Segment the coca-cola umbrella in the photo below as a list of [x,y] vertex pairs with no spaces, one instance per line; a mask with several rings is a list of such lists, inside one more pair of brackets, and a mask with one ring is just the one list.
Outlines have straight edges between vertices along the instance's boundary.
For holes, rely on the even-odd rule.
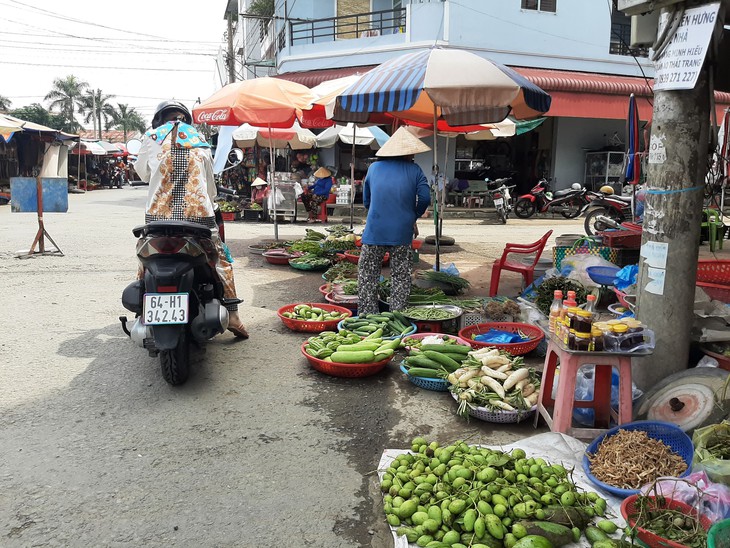
[[[519,119],[535,118],[548,111],[550,106],[550,95],[513,70],[465,50],[434,48],[430,50],[405,54],[391,59],[370,71],[337,97],[333,119],[345,122],[366,122],[373,113],[384,112],[407,121],[426,123],[431,122],[435,133],[440,119],[453,127],[500,122],[510,114]],[[436,228],[436,269],[440,269],[439,260],[440,224],[438,220],[439,201],[436,197],[434,220]],[[437,138],[434,142],[434,183],[440,179],[437,161]]]
[[[315,97],[308,88],[300,84],[279,78],[263,77],[254,79],[241,81],[226,85],[193,109],[194,122],[214,125],[237,126],[244,124],[268,128],[291,128],[303,111],[311,108],[311,104]],[[270,157],[269,176],[274,197],[276,196],[276,182],[274,178],[274,166],[273,141],[269,140]],[[273,199],[274,232],[278,241],[278,224],[275,198]]]

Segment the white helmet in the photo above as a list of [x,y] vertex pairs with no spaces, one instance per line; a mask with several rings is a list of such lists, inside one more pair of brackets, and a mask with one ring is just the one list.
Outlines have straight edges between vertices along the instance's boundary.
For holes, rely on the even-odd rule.
[[577,191],[582,189],[582,185],[581,184],[576,182],[571,185],[571,189]]

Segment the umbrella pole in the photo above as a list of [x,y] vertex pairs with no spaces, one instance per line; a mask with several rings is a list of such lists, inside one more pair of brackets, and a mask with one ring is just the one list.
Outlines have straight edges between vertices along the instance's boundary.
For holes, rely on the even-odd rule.
[[440,201],[441,207],[441,214],[439,218],[440,225],[439,228],[439,232],[442,236],[443,232],[443,223],[445,211],[446,203],[446,186],[445,175],[447,171],[449,147],[450,142],[450,138],[446,137],[445,149],[444,154],[444,183],[441,189],[441,197]]
[[350,194],[350,229],[353,230],[354,205],[355,189],[354,189],[355,153],[356,125],[353,123],[353,138],[351,154],[350,173],[350,183],[351,187]]
[[274,221],[274,231],[275,239],[278,243],[279,238],[278,231],[278,220],[276,198],[276,183],[274,174],[275,172],[273,143],[272,142],[271,127],[269,123],[268,128],[269,136],[270,165],[269,163],[270,181],[272,193],[272,198]]
[[438,136],[437,131],[437,108],[434,104],[433,123],[433,136],[434,140],[433,153],[433,162],[434,160],[433,170],[435,189],[434,193],[435,201],[433,205],[435,230],[435,245],[436,249],[435,268],[436,271],[440,271],[440,240],[441,236],[440,232],[439,211],[438,186],[439,169],[437,159],[438,152],[437,149]]

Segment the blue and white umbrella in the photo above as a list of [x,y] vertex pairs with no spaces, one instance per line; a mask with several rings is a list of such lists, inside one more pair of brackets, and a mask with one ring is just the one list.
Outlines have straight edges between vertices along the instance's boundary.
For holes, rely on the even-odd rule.
[[[551,99],[547,93],[516,72],[509,68],[465,50],[434,48],[426,51],[405,54],[394,58],[369,71],[337,97],[333,119],[343,122],[368,123],[374,114],[384,113],[404,121],[420,124],[431,123],[435,133],[443,123],[458,131],[458,127],[501,122],[511,114],[517,119],[533,119],[549,111]],[[434,205],[434,220],[436,228],[436,269],[439,270],[440,240],[439,202],[436,198]],[[439,179],[437,139],[434,139],[434,185]]]

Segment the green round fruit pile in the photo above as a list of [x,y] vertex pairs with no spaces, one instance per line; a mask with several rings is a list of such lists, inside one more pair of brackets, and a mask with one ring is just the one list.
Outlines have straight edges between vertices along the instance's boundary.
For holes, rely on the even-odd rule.
[[411,452],[398,455],[385,472],[381,482],[381,489],[384,493],[384,509],[388,523],[397,528],[396,532],[422,547],[439,548],[444,546],[482,548],[501,546],[508,548],[550,548],[577,541],[593,517],[605,515],[607,503],[595,493],[582,491],[573,482],[568,471],[562,465],[552,465],[540,458],[528,458],[523,450],[515,449],[508,453],[466,444],[463,440],[444,447],[420,437],[413,440]]

